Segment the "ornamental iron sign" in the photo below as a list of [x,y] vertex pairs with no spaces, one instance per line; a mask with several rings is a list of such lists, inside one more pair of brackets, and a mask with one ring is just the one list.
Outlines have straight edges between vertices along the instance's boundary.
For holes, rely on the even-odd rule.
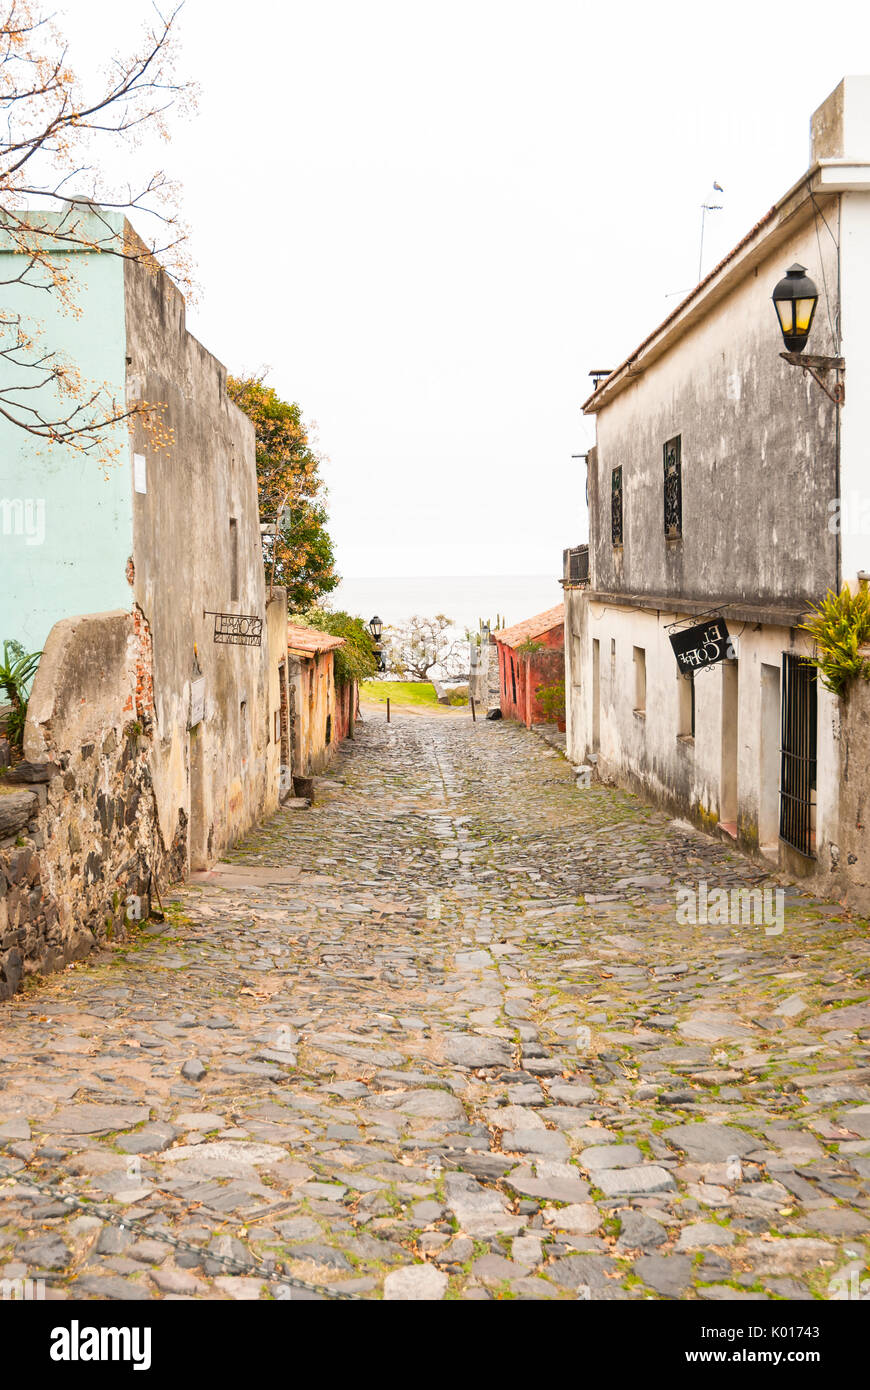
[[224,644],[261,647],[263,618],[252,615],[222,613],[205,610],[203,616],[213,616],[215,620],[213,640],[218,644]]
[[687,674],[728,659],[735,659],[735,649],[724,619],[717,618],[668,635],[682,673]]

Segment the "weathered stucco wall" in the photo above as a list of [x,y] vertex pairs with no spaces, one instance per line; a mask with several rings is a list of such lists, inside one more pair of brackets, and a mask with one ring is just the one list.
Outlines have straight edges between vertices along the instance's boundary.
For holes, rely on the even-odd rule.
[[867,772],[870,767],[870,683],[851,683],[846,699],[838,702],[841,726],[840,817],[837,851],[832,868],[832,886],[848,905],[861,914],[870,916],[870,779]]
[[337,709],[333,651],[317,653],[305,658],[291,657],[289,665],[291,723],[293,731],[294,776],[309,778],[321,772],[332,760],[341,737],[336,721]]
[[[836,249],[828,236],[818,239],[811,220],[744,277],[714,308],[597,414],[597,447],[589,460],[589,482],[591,587],[599,591],[759,603],[798,598],[819,599],[837,579],[837,541],[829,526],[829,504],[838,496],[836,408],[808,376],[781,361],[782,341],[770,300],[773,287],[791,263],[801,261],[819,284],[837,285]],[[663,513],[663,447],[678,434],[682,445],[682,541],[666,540]],[[613,468],[622,466],[624,543],[619,549],[611,544],[611,478]],[[833,344],[823,302],[815,318],[811,351],[832,354]],[[836,201],[828,198],[825,215],[837,222]]]
[[335,686],[335,711],[334,722],[336,743],[340,743],[346,738],[354,736],[356,713],[358,705],[358,684],[354,681]]
[[868,444],[870,431],[870,335],[870,193],[853,191],[842,194],[840,226],[842,301],[842,352],[846,365],[846,403],[842,409],[840,422],[841,572],[842,578],[855,592],[859,571],[870,572],[870,468],[868,464]]
[[[739,847],[793,872],[827,879],[838,856],[839,830],[838,791],[840,761],[840,722],[837,701],[818,687],[816,834],[816,862],[797,858],[778,840],[782,653],[811,656],[813,644],[799,630],[754,624],[731,624],[738,660],[713,666],[695,675],[694,736],[691,731],[689,695],[669,642],[668,627],[679,615],[607,605],[578,592],[568,598],[568,756],[578,764],[595,753],[601,779],[630,787],[706,830],[716,830],[721,821],[733,824]],[[644,709],[636,708],[638,653],[642,653],[645,683]]]
[[[129,898],[140,899],[142,908],[133,903],[133,915],[147,915],[152,878],[166,875],[177,847],[159,842],[149,762],[150,742],[145,734],[150,647],[133,615],[119,611],[60,621],[51,629],[30,698],[24,744],[24,775],[34,780],[0,796],[0,998],[9,997],[24,976],[36,970],[51,971],[88,953],[97,942],[125,934]],[[20,817],[17,824],[1,811],[20,802]]]
[[[129,399],[163,403],[165,424],[175,434],[171,448],[157,451],[145,429],[138,425],[132,448],[146,459],[146,492],[134,492],[131,593],[151,631],[154,656],[154,719],[152,764],[161,834],[167,842],[177,837],[187,842],[187,865],[201,868],[278,804],[280,748],[274,737],[274,711],[280,706],[276,671],[286,644],[269,648],[269,633],[275,639],[286,600],[281,590],[267,620],[252,423],[226,397],[226,369],[186,331],[184,299],[164,274],[151,275],[141,266],[128,263],[125,280]],[[215,613],[254,615],[263,621],[262,646],[224,645],[213,641]],[[205,683],[204,717],[190,730],[192,686],[202,678]]]

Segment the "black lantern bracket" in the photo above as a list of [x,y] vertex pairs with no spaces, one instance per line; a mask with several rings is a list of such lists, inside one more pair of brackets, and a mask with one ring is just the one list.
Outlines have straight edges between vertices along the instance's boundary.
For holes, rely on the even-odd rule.
[[780,352],[781,358],[791,365],[801,368],[812,377],[834,404],[840,406],[845,403],[845,382],[838,381],[830,388],[824,378],[831,370],[842,374],[845,370],[845,360],[841,357],[830,357],[797,352]]

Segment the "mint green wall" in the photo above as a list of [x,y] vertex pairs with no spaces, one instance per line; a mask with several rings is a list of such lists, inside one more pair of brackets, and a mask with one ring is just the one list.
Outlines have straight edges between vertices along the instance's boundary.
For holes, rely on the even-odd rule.
[[[126,578],[126,563],[132,551],[132,496],[131,457],[126,426],[121,426],[113,443],[120,444],[117,460],[102,467],[99,457],[83,456],[68,448],[49,445],[0,418],[0,651],[4,639],[17,638],[29,650],[40,650],[53,624],[61,618],[131,606],[132,592]],[[40,332],[40,348],[59,351],[76,364],[88,382],[103,385],[122,403],[126,392],[126,343],[123,259],[109,254],[66,252],[67,264],[75,279],[76,313],[65,313],[57,298],[22,286],[2,284],[3,307],[21,314],[30,332]],[[0,282],[17,275],[21,256],[3,250],[0,242]],[[45,413],[57,406],[53,391],[40,392],[39,408]],[[6,385],[10,380],[8,368],[0,361]],[[40,540],[40,509],[44,523],[44,537]],[[32,535],[15,533],[27,528]]]

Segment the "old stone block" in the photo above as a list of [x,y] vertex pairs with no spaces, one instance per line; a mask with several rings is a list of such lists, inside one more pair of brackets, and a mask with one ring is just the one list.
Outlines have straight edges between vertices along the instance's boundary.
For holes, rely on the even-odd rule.
[[25,896],[19,888],[10,887],[6,897],[8,924],[13,928],[18,927],[22,920],[26,919],[26,911],[22,912],[21,903],[26,901]]
[[87,859],[85,865],[85,881],[86,885],[103,880],[103,863],[101,854],[95,851],[90,854]]
[[41,763],[22,760],[8,771],[5,779],[8,783],[17,784],[23,784],[44,783],[50,781],[52,777],[58,774],[59,770],[53,763]]
[[21,884],[28,880],[28,876],[31,865],[32,851],[28,846],[12,852],[9,857],[6,872],[10,884]]
[[22,789],[0,791],[0,840],[15,836],[25,826],[35,813],[38,807],[38,800],[33,790]]
[[111,831],[114,824],[114,800],[102,792],[97,795],[97,811],[103,835],[108,835]]
[[23,958],[20,948],[14,947],[0,958],[0,977],[9,989],[9,995],[17,990],[23,971]]

